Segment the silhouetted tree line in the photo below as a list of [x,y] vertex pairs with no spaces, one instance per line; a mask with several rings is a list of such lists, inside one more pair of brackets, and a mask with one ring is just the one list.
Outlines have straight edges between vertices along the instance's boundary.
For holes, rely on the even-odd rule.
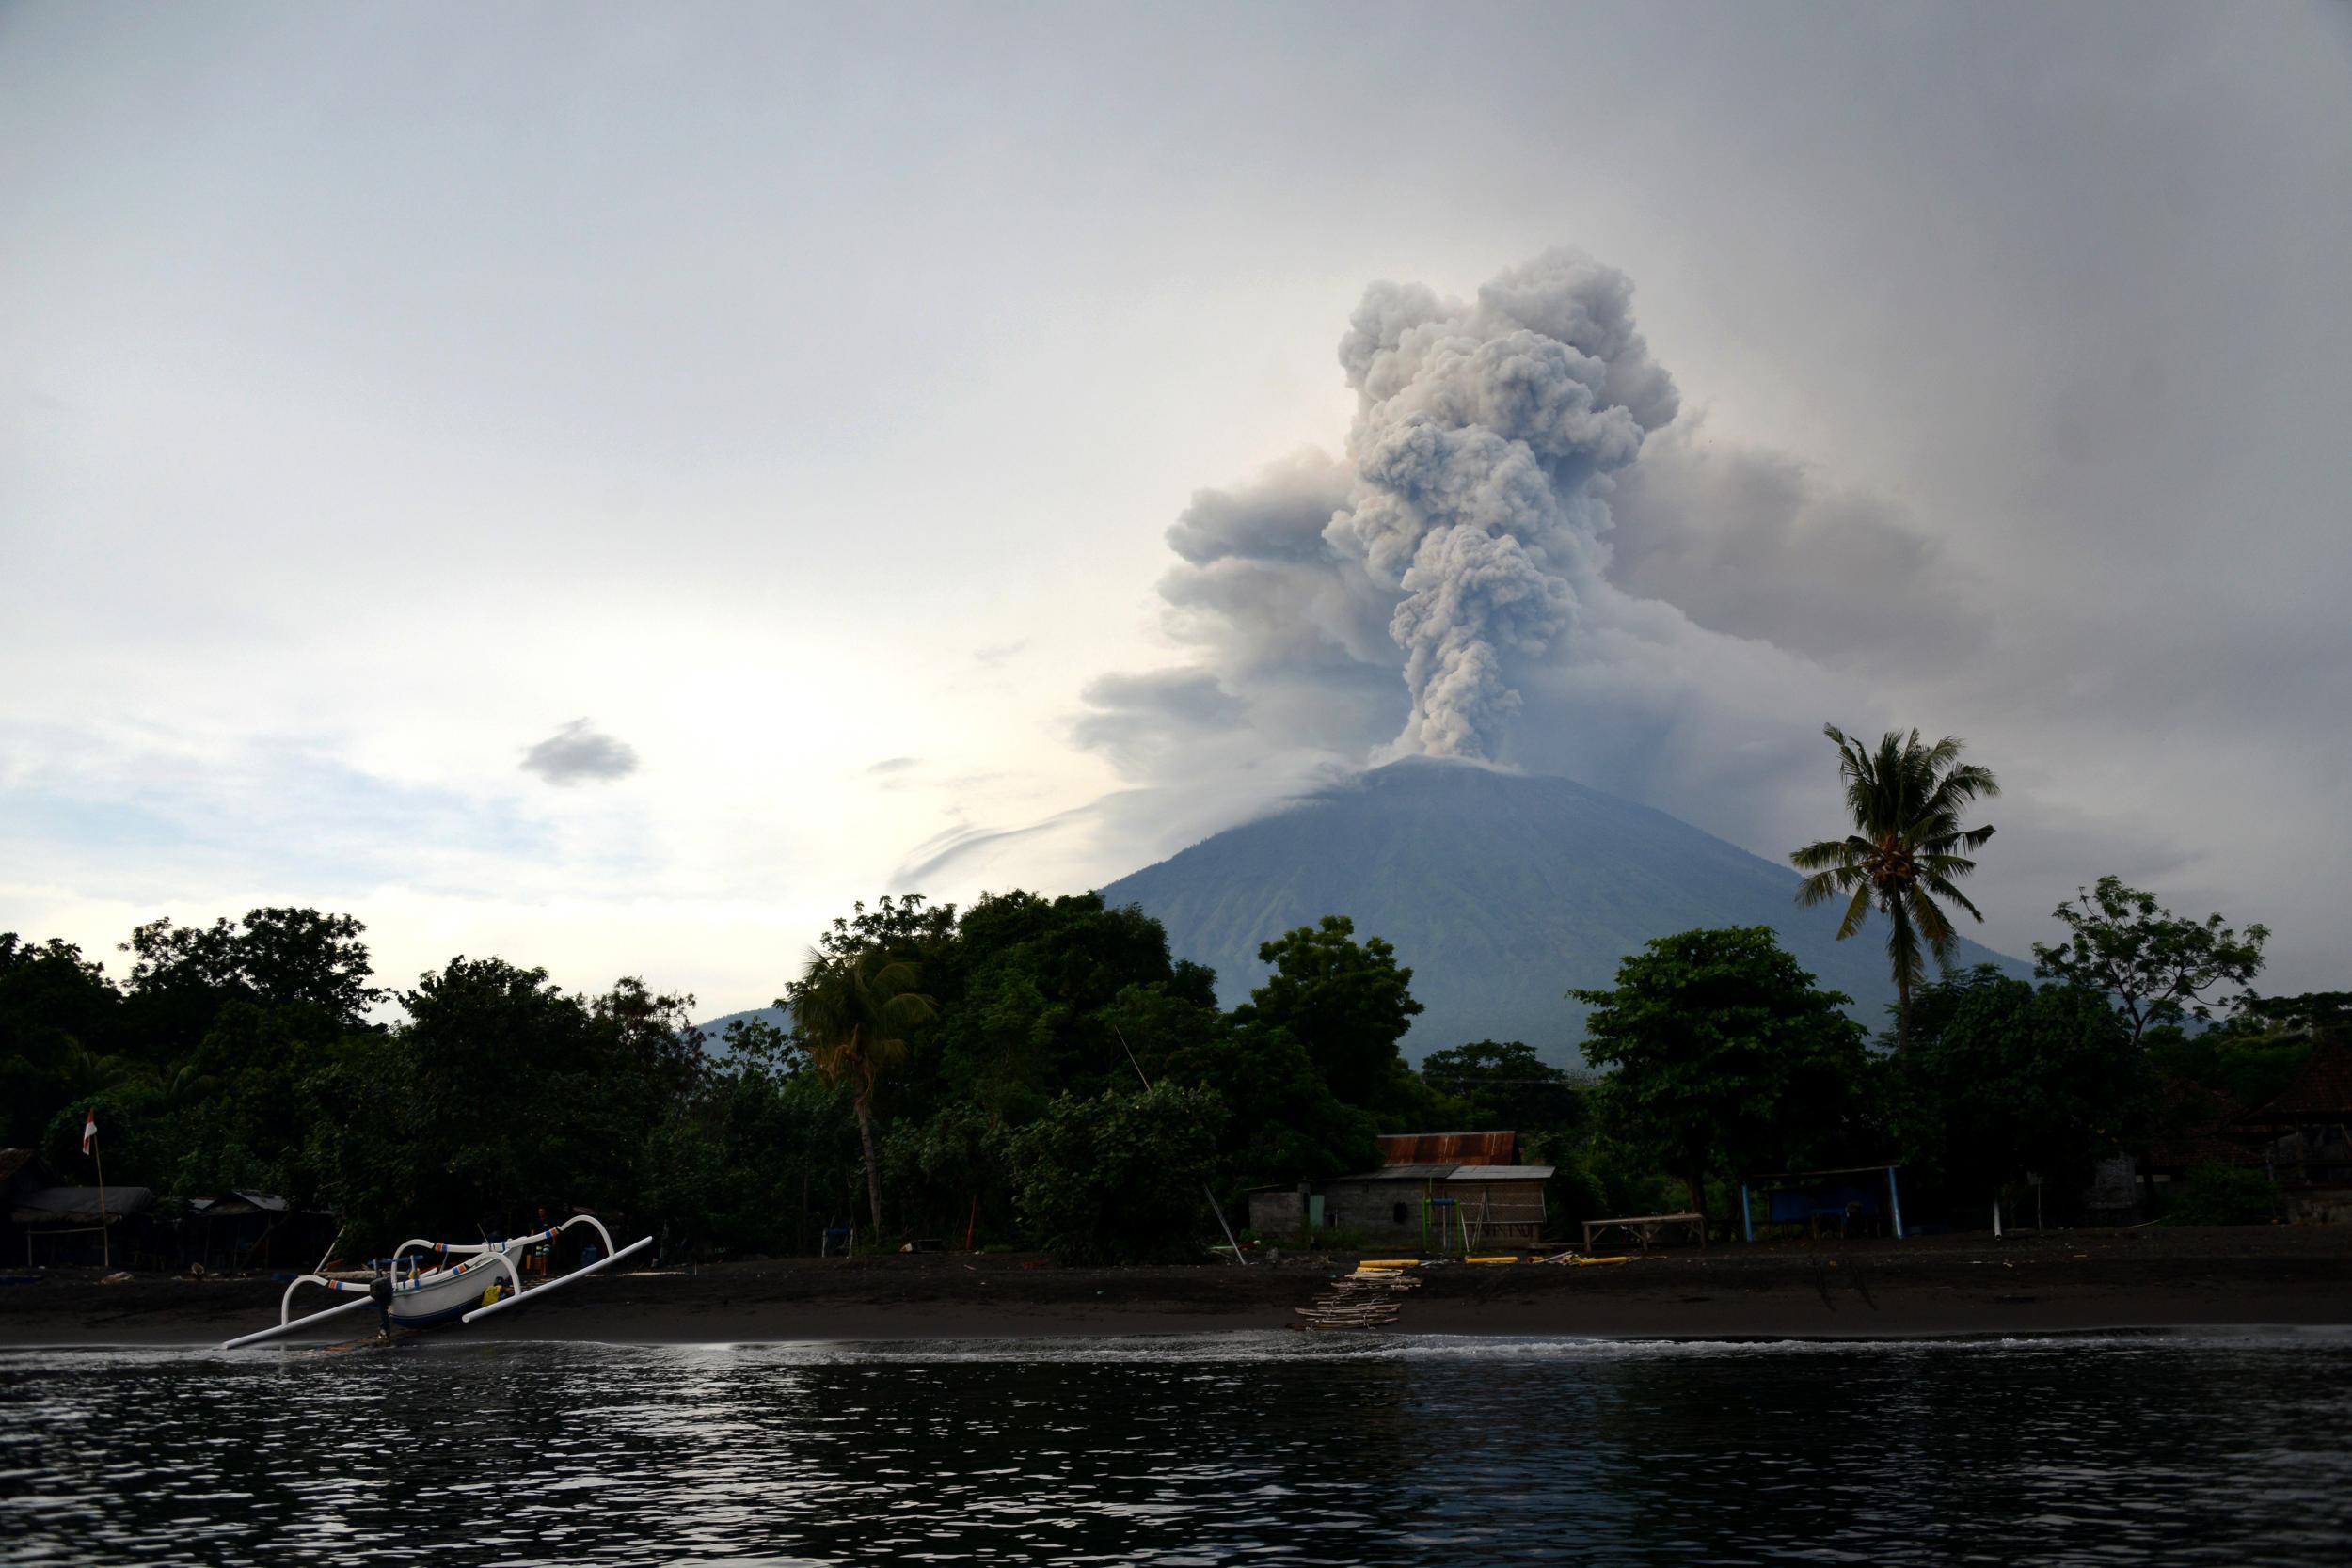
[[377,989],[358,921],[305,909],[265,909],[196,928],[157,922],[132,933],[130,973],[119,984],[71,944],[0,936],[0,1093],[8,1144],[36,1147],[55,1170],[89,1180],[77,1146],[85,1112],[99,1116],[112,1180],[187,1196],[246,1187],[331,1209],[365,1245],[416,1231],[462,1235],[524,1226],[538,1208],[588,1209],[658,1229],[671,1257],[813,1251],[822,1227],[858,1223],[862,1239],[1043,1243],[1074,1258],[1191,1257],[1216,1230],[1202,1184],[1232,1205],[1251,1183],[1357,1170],[1377,1162],[1375,1133],[1517,1115],[1534,1078],[1564,1125],[1581,1114],[1578,1093],[1522,1046],[1470,1048],[1454,1094],[1410,1071],[1397,1047],[1419,1006],[1391,948],[1336,916],[1266,944],[1269,979],[1240,1007],[1220,1009],[1211,971],[1172,958],[1158,922],[1099,899],[1011,893],[959,910],[910,896],[858,909],[834,925],[790,990],[790,1028],[740,1020],[711,1040],[690,1024],[692,1001],[628,978],[591,997],[500,958],[458,957],[401,992]]
[[1371,1167],[1379,1132],[1514,1129],[1526,1161],[1551,1164],[1557,1222],[1691,1202],[1723,1214],[1720,1184],[1755,1169],[1901,1162],[1909,1205],[1975,1207],[2028,1170],[2060,1184],[2163,1129],[2167,1082],[2199,1084],[2249,1103],[2276,1091],[2344,1012],[2341,998],[2237,999],[2225,1021],[2188,1033],[2201,942],[2250,974],[2242,941],[2105,884],[2073,911],[2074,943],[2042,952],[2045,984],[1979,968],[1914,987],[1903,1051],[1897,1022],[1876,1041],[1761,928],[1682,932],[1627,958],[1610,990],[1585,992],[1593,1078],[1563,1072],[1518,1041],[1478,1041],[1432,1053],[1415,1072],[1398,1048],[1420,1006],[1391,946],[1334,915],[1264,944],[1269,975],[1239,1006],[1219,1008],[1210,971],[1172,958],[1158,922],[1094,896],[990,895],[961,911],[913,895],[858,907],[827,932],[787,988],[788,1027],[742,1019],[710,1040],[691,1025],[691,1001],[626,977],[597,996],[564,992],[540,970],[460,956],[402,992],[377,989],[358,921],[309,909],[262,909],[207,927],[141,926],[119,984],[71,944],[0,935],[0,1100],[8,1145],[35,1147],[56,1171],[89,1180],[77,1146],[85,1112],[99,1116],[112,1180],[184,1196],[259,1188],[334,1211],[360,1244],[523,1227],[538,1208],[591,1210],[657,1232],[669,1258],[813,1252],[824,1228],[858,1225],[862,1242],[1043,1244],[1071,1259],[1194,1258],[1216,1234],[1203,1185],[1235,1212],[1247,1188]]

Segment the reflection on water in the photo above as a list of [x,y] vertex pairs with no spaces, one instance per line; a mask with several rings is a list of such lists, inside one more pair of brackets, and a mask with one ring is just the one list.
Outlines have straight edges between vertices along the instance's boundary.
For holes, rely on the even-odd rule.
[[1156,1339],[654,1348],[438,1341],[389,1352],[52,1352],[0,1354],[0,1559],[38,1562],[670,1562],[1412,1563],[1984,1560],[2343,1563],[2352,1546],[2352,1338],[2267,1334],[1917,1344],[1686,1345],[1242,1334]]

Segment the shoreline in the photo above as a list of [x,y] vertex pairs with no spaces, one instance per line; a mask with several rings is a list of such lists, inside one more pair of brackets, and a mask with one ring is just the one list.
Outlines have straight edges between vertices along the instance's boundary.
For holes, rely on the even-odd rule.
[[[1614,1266],[1431,1264],[1387,1334],[1731,1340],[1938,1338],[2204,1328],[2352,1327],[2352,1228],[2276,1227],[1935,1237],[1900,1242],[1793,1242],[1663,1250]],[[1023,1256],[931,1254],[840,1260],[774,1259],[615,1275],[472,1327],[429,1333],[430,1343],[550,1341],[655,1344],[904,1341],[1197,1334],[1285,1328],[1358,1255],[1323,1254],[1254,1263],[1060,1269]],[[91,1271],[54,1270],[30,1284],[0,1285],[0,1350],[180,1346],[204,1349],[275,1321],[285,1284],[263,1275],[201,1280],[154,1275],[107,1286]],[[361,1313],[281,1341],[293,1349],[352,1338]]]

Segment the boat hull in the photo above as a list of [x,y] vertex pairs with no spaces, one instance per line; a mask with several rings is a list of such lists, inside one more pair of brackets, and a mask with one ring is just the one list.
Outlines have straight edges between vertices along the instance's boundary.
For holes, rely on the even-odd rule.
[[453,1267],[423,1274],[396,1285],[389,1313],[394,1325],[412,1329],[428,1327],[453,1321],[483,1304],[484,1296],[494,1283],[506,1291],[514,1290],[513,1280],[495,1254],[479,1256]]

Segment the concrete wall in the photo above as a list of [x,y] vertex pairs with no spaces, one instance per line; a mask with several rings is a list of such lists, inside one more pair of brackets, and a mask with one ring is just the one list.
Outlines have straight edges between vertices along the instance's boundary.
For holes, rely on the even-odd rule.
[[[1418,1178],[1393,1180],[1337,1180],[1313,1184],[1324,1198],[1323,1229],[1356,1233],[1369,1246],[1422,1249],[1425,1238],[1432,1250],[1459,1249],[1457,1236],[1438,1237],[1433,1229],[1424,1233],[1424,1196],[1451,1196],[1468,1205],[1475,1220],[1483,1188],[1490,1219],[1530,1222],[1529,1243],[1541,1231],[1544,1215],[1543,1182],[1534,1180],[1486,1183],[1434,1182]],[[1255,1191],[1248,1196],[1248,1227],[1269,1241],[1304,1233],[1309,1212],[1303,1196],[1295,1188]],[[1434,1210],[1427,1222],[1434,1227],[1450,1210]],[[1507,1239],[1488,1237],[1498,1244],[1509,1244]]]
[[1421,1246],[1423,1237],[1422,1197],[1430,1183],[1418,1180],[1391,1181],[1343,1181],[1325,1184],[1327,1227],[1359,1233],[1369,1243]]
[[1306,1228],[1307,1212],[1304,1197],[1295,1188],[1254,1191],[1248,1195],[1248,1227],[1263,1239],[1277,1240],[1299,1234]]

